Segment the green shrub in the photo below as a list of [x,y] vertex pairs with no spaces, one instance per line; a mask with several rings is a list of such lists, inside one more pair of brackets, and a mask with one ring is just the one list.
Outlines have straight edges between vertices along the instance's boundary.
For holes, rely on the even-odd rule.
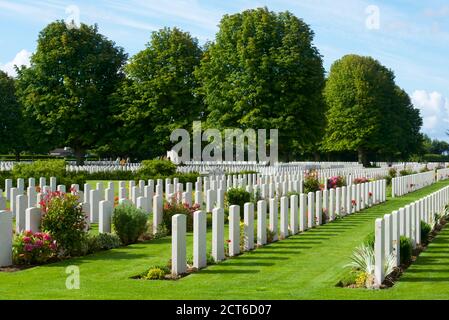
[[403,169],[405,170],[402,170],[399,172],[400,176],[405,176],[414,174],[415,172],[412,171],[407,169]]
[[30,163],[21,163],[14,165],[11,174],[16,178],[22,178],[26,179],[32,177],[39,179],[40,177],[44,177],[48,178],[53,177],[61,177],[65,175],[66,171],[66,164],[64,160],[40,160]]
[[374,249],[375,243],[375,234],[376,233],[372,232],[366,236],[363,242],[363,244],[364,244]]
[[348,287],[348,286],[356,284],[357,278],[359,274],[358,272],[353,270],[350,270],[344,274],[338,285],[342,287]]
[[99,234],[93,235],[89,235],[87,238],[87,252],[90,253],[94,253],[99,251],[108,250],[119,247],[122,245],[120,238],[115,234],[101,233]]
[[392,177],[389,175],[385,176],[384,178],[386,181],[386,183],[388,186],[391,185],[392,181]]
[[177,168],[175,164],[168,160],[143,160],[140,168],[137,172],[137,175],[144,176],[148,179],[152,177],[159,176],[170,176],[175,174]]
[[15,235],[13,243],[13,260],[15,265],[23,265],[42,264],[47,262],[57,256],[57,247],[55,242],[52,238],[50,234],[38,232],[39,233],[32,233],[31,230]]
[[167,268],[169,267],[161,266],[152,266],[154,267],[150,267],[148,271],[143,277],[144,279],[149,280],[162,280],[164,279],[166,274],[170,273],[170,270]]
[[315,192],[320,190],[320,184],[318,180],[315,176],[311,175],[308,175],[304,180],[304,191],[307,195],[310,192]]
[[124,203],[119,205],[115,207],[112,219],[112,223],[115,231],[124,245],[125,245],[137,242],[140,236],[145,232],[147,224],[147,214],[143,210],[139,209],[128,203]]
[[432,229],[431,225],[423,221],[421,221],[420,226],[421,240],[423,243],[427,243]]
[[397,177],[397,169],[395,168],[390,168],[389,171],[389,175],[392,179],[393,178]]
[[78,197],[71,194],[67,194],[57,192],[46,194],[41,203],[41,207],[44,212],[42,218],[42,228],[45,232],[49,232],[58,246],[63,256],[73,256],[82,254],[83,250],[82,246],[85,241],[86,231],[86,215],[82,210],[82,206],[78,201]]
[[401,236],[400,239],[400,260],[401,264],[405,264],[411,261],[412,253],[412,244],[410,239],[404,236]]
[[251,194],[244,189],[242,188],[232,188],[227,191],[226,196],[226,205],[228,208],[232,205],[236,205],[240,206],[240,214],[243,220],[244,214],[244,204],[250,202],[251,200]]
[[173,204],[167,203],[164,204],[162,220],[163,227],[170,235],[172,230],[172,217],[177,214],[183,214],[187,217],[186,221],[187,227],[187,231],[189,232],[193,231],[193,215],[195,211],[200,210],[200,206],[196,204],[190,207],[186,204],[181,204],[175,203]]
[[[400,258],[401,264],[407,263],[411,260],[412,252],[412,244],[410,239],[404,236],[401,236],[400,241]],[[366,246],[368,246],[374,249],[375,243],[375,236],[374,231],[366,236],[363,242]]]

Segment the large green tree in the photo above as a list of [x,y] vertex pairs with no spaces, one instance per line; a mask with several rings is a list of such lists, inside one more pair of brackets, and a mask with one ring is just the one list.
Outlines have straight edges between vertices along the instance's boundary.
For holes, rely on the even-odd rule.
[[326,135],[321,147],[325,151],[337,152],[348,151],[358,153],[359,161],[366,165],[368,161],[368,154],[373,153],[379,154],[387,158],[404,158],[414,152],[414,146],[421,141],[420,130],[422,121],[418,110],[413,107],[407,94],[396,86],[393,72],[382,65],[374,58],[355,55],[348,55],[333,63],[324,92],[325,99],[328,105]]
[[19,86],[21,100],[29,117],[33,117],[39,121],[51,138],[54,145],[69,146],[73,149],[79,163],[83,161],[86,151],[97,146],[105,143],[106,133],[112,131],[110,120],[112,116],[110,107],[109,96],[116,91],[117,86],[124,77],[122,68],[127,59],[123,49],[119,47],[98,32],[97,26],[89,26],[82,23],[79,28],[68,25],[63,21],[57,21],[50,24],[40,32],[36,51],[31,58],[31,67],[19,70]]
[[22,144],[22,138],[21,131],[19,130],[22,121],[21,108],[20,104],[17,99],[15,89],[15,80],[4,72],[0,70],[0,153],[8,153],[13,152],[17,154],[17,145]]
[[325,82],[321,56],[313,43],[314,34],[307,24],[289,12],[275,13],[264,7],[231,15],[225,15],[221,21],[215,42],[208,44],[197,75],[201,83],[201,89],[208,112],[207,126],[222,129],[226,128],[279,129],[279,151],[282,159],[289,160],[296,150],[303,152],[311,148],[320,138],[324,123],[323,115],[325,106],[321,97]]
[[115,124],[121,128],[120,140],[113,144],[112,148],[117,149],[119,153],[126,154],[140,158],[145,158],[164,155],[171,148],[170,135],[173,130],[179,128],[192,129],[192,121],[200,119],[203,110],[201,101],[196,94],[197,84],[194,74],[194,70],[200,63],[202,52],[197,40],[188,33],[176,28],[165,28],[151,34],[151,39],[145,49],[131,58],[129,63],[126,67],[127,78],[114,96],[115,109],[117,113]]

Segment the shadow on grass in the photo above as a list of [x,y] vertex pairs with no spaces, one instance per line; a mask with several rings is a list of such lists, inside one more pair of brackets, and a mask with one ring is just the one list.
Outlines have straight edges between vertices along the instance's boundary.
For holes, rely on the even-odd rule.
[[199,270],[198,274],[249,274],[261,272],[259,270],[247,269],[240,269],[236,270],[228,269],[223,269],[215,270],[209,269],[204,269],[200,271]]

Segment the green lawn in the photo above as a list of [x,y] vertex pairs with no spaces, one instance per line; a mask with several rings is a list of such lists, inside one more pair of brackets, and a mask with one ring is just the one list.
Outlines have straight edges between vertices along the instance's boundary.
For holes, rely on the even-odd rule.
[[[449,228],[444,231],[392,289],[377,291],[361,289],[346,289],[334,287],[344,272],[343,266],[348,263],[348,259],[354,249],[374,227],[374,219],[379,217],[443,187],[449,184],[449,181],[443,181],[400,198],[388,199],[387,203],[369,209],[359,213],[267,246],[215,265],[177,281],[147,281],[129,279],[155,264],[165,264],[170,257],[171,247],[169,238],[138,244],[93,255],[9,274],[0,273],[0,298],[5,299],[401,299],[405,298],[422,299],[449,299],[449,254],[446,258],[444,253],[449,253],[449,249],[444,249],[447,242],[449,246]],[[81,285],[80,290],[69,290],[65,288],[66,275],[65,268],[69,265],[76,265],[80,267]],[[191,252],[191,236],[189,235],[189,252]]]

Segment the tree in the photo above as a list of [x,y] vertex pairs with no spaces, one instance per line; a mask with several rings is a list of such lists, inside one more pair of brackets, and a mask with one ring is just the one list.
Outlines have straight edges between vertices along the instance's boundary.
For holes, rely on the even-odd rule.
[[201,101],[195,93],[197,89],[197,82],[194,76],[194,69],[199,65],[202,53],[196,38],[192,38],[190,34],[182,31],[177,28],[165,28],[151,34],[151,41],[147,44],[147,48],[133,56],[126,68],[127,79],[122,84],[118,92],[114,97],[115,108],[118,113],[116,119],[117,125],[121,127],[121,136],[120,146],[114,148],[122,148],[121,153],[126,152],[125,147],[136,157],[147,158],[163,155],[171,148],[170,135],[172,130],[180,128],[192,129],[192,121],[200,119],[203,109]]
[[358,153],[359,161],[365,165],[368,164],[368,153],[378,153],[388,158],[407,156],[414,151],[414,147],[421,138],[419,133],[422,123],[418,110],[413,107],[407,94],[395,85],[393,72],[372,58],[353,55],[348,55],[333,63],[324,91],[324,95],[329,108],[326,117],[328,123],[322,149],[326,151],[352,151]]
[[16,97],[15,80],[4,72],[0,70],[0,153],[6,153],[13,152],[17,155],[15,151],[17,145],[21,143],[22,137],[18,128],[20,127],[22,119],[21,112],[21,107]]
[[441,155],[449,152],[449,144],[448,142],[436,139],[431,139],[428,135],[424,135],[423,142],[424,153],[429,154],[436,154]]
[[312,147],[320,138],[325,124],[322,116],[325,110],[322,92],[325,83],[321,56],[313,43],[314,34],[309,26],[289,12],[275,13],[264,7],[232,15],[225,15],[221,20],[215,42],[209,44],[196,74],[201,84],[201,92],[208,110],[207,126],[220,129],[230,128],[251,129],[279,129],[279,151],[283,159],[289,160],[296,148],[302,152]]
[[48,25],[39,35],[37,49],[31,60],[31,68],[22,68],[19,72],[19,84],[21,100],[29,117],[33,117],[39,121],[51,138],[51,144],[69,146],[74,150],[78,163],[82,163],[87,150],[103,143],[107,132],[111,130],[110,120],[112,115],[108,97],[116,90],[117,86],[124,77],[122,68],[128,57],[123,50],[98,32],[98,27],[81,24],[79,28],[67,25],[62,21],[57,21]]
[[399,133],[395,138],[396,148],[400,154],[402,160],[406,160],[411,156],[421,154],[423,150],[424,137],[420,131],[423,124],[419,109],[414,107],[408,94],[402,89],[396,86],[395,91],[395,98],[393,106],[398,116],[396,118],[398,122],[390,123],[390,126],[399,127]]

